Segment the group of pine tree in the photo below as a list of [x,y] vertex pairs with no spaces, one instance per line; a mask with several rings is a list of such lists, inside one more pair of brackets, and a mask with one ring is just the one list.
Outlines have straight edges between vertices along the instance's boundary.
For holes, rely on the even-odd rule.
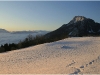
[[34,46],[40,44],[52,42],[59,40],[60,40],[66,37],[66,36],[59,37],[51,38],[46,38],[43,36],[42,35],[33,37],[32,35],[28,35],[28,37],[24,39],[25,40],[18,42],[20,43],[15,44],[15,43],[10,44],[6,43],[6,44],[0,46],[0,53],[6,52],[14,50],[19,50],[17,49],[25,48],[30,46]]

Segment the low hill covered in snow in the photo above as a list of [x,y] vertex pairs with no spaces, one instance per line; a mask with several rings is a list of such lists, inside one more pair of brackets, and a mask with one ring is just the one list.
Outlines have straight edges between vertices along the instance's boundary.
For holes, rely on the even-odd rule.
[[100,74],[100,42],[100,37],[81,37],[83,38],[78,37],[74,37],[72,38],[68,38],[58,41],[50,43],[47,43],[30,47],[18,50],[15,50],[10,52],[4,53],[0,53],[0,68],[1,66],[0,73],[3,74]]

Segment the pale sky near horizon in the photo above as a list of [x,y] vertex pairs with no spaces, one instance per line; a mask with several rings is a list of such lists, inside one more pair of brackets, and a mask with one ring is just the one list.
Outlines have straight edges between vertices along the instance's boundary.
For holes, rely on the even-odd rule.
[[9,31],[27,30],[54,30],[58,28],[64,24],[66,24],[71,20],[72,20],[74,16],[84,16],[88,18],[90,18],[100,23],[100,1],[0,1],[0,28],[5,29]]

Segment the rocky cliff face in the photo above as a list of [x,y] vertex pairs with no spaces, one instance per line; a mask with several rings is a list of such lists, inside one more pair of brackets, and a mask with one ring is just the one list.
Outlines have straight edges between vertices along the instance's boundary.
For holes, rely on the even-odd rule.
[[95,22],[95,21],[89,18],[87,18],[83,16],[76,16],[67,24],[62,25],[62,26],[54,31],[49,33],[44,36],[49,37],[55,37],[53,36],[58,37],[63,36],[63,35],[75,37],[78,36],[86,36],[90,34],[97,35],[99,35],[100,33],[100,24]]

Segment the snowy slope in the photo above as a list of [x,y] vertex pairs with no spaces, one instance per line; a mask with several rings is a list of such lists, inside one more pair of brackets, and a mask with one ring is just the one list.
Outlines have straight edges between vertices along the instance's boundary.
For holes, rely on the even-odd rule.
[[5,74],[73,74],[71,73],[78,74],[76,73],[83,74],[100,74],[100,37],[75,37],[71,38],[66,38],[66,39],[55,42],[42,44],[41,45],[33,46],[28,48],[20,49],[22,50],[17,50],[5,53],[1,53],[0,56],[0,64],[1,70],[0,68],[0,73]]

